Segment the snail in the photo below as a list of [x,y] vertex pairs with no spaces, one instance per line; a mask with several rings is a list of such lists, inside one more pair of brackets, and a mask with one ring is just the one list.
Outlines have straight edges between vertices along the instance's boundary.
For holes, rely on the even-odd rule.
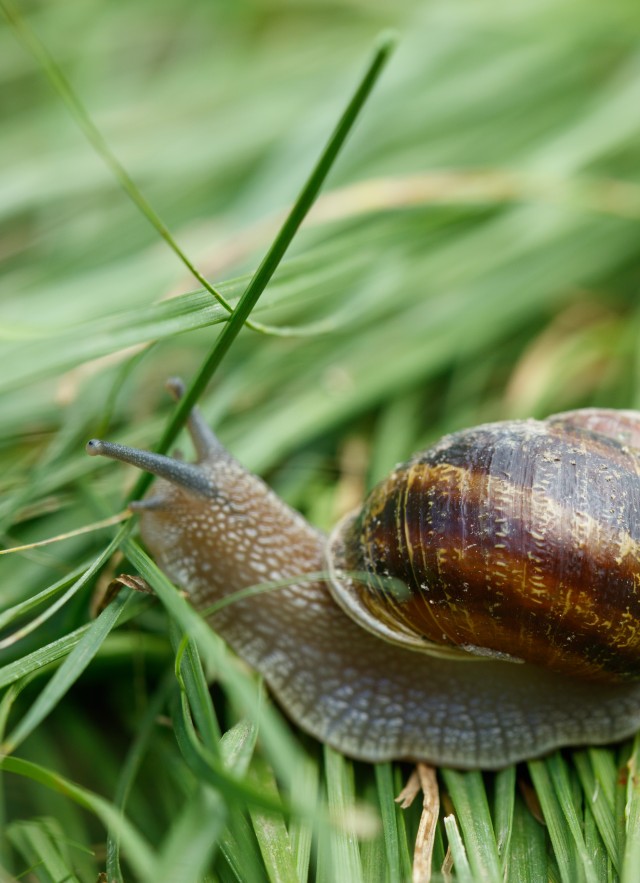
[[[310,525],[226,450],[195,409],[187,423],[197,456],[196,464],[99,440],[89,441],[88,452],[123,461],[160,477],[147,496],[130,507],[140,514],[141,535],[159,565],[200,609],[248,587],[276,580],[284,587],[241,598],[217,611],[211,623],[237,653],[261,673],[283,709],[302,729],[351,757],[371,761],[409,759],[460,767],[493,769],[567,745],[606,743],[626,737],[640,727],[640,413],[586,409],[535,419],[490,423],[451,434],[397,468],[370,493],[360,510],[342,520],[328,537]],[[169,382],[175,398],[181,395],[180,381]]]

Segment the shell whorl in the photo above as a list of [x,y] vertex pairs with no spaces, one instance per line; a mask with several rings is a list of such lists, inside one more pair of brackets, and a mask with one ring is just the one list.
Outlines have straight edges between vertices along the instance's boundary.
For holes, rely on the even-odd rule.
[[628,443],[640,439],[640,421],[632,412],[598,412],[590,410],[537,421],[516,421],[486,425],[451,435],[396,470],[372,491],[359,513],[347,520],[332,540],[335,598],[366,626],[383,637],[433,652],[433,645],[525,661],[570,674],[612,681],[640,678],[640,453]]

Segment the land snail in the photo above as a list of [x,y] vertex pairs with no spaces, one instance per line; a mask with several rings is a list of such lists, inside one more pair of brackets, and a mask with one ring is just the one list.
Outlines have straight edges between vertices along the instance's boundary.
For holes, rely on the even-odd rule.
[[[397,468],[370,493],[360,510],[341,521],[329,537],[311,526],[226,451],[195,410],[188,423],[198,462],[192,463],[97,440],[88,443],[88,452],[120,460],[159,476],[146,498],[131,505],[139,514],[142,537],[159,565],[200,609],[243,588],[281,579],[285,586],[224,605],[211,624],[264,678],[283,709],[301,728],[346,754],[364,760],[412,759],[461,767],[497,768],[568,745],[605,743],[626,737],[640,727],[640,412],[584,409],[535,420],[518,420],[488,424],[451,434]],[[181,384],[173,380],[169,386],[178,398]],[[303,576],[326,572],[326,579]]]

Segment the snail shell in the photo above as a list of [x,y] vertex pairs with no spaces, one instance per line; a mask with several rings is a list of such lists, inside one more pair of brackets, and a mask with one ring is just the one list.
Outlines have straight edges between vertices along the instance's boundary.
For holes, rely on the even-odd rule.
[[611,682],[640,677],[640,451],[630,443],[640,441],[640,421],[635,413],[587,410],[548,419],[494,423],[453,434],[396,469],[372,491],[360,511],[346,519],[332,534],[330,557],[334,597],[353,618],[381,637],[428,652],[439,646],[504,658],[513,657],[560,672]]
[[[449,436],[395,471],[372,492],[360,511],[339,525],[328,540],[229,455],[194,410],[188,423],[198,458],[195,464],[100,441],[89,442],[88,452],[122,460],[160,476],[147,498],[131,505],[139,512],[142,536],[161,568],[203,609],[223,598],[234,599],[211,618],[212,626],[263,676],[286,713],[306,731],[350,756],[373,761],[407,758],[465,767],[495,768],[569,744],[594,744],[624,738],[640,726],[638,623],[640,472],[640,417],[632,412],[585,410],[536,421],[490,424]],[[285,587],[237,598],[239,590],[274,580]]]

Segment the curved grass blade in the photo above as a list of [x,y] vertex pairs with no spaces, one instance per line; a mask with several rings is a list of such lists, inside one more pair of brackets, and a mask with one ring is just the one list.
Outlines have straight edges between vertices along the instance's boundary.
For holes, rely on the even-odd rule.
[[[206,748],[218,759],[220,755],[219,744],[221,736],[220,728],[214,710],[208,685],[196,644],[191,640],[185,637],[178,646],[178,652],[176,658],[176,672],[182,688],[186,694],[201,739]],[[174,646],[178,644],[177,628],[172,629],[172,642]]]
[[132,599],[131,591],[124,589],[88,627],[78,643],[42,691],[19,723],[0,746],[0,753],[9,754],[42,722],[87,667],[100,648],[101,644],[116,624]]
[[[157,449],[159,453],[165,453],[186,421],[189,414],[242,328],[285,254],[301,223],[311,207],[382,70],[395,44],[394,36],[388,35],[380,39],[379,45],[359,85],[344,112],[313,170],[280,230],[223,328],[209,356],[179,402]],[[151,478],[143,475],[134,488],[133,496],[141,495]]]
[[127,859],[142,881],[149,879],[147,875],[149,870],[156,863],[153,851],[140,834],[120,812],[117,808],[100,796],[35,763],[14,757],[0,757],[0,769],[28,778],[65,796],[91,812],[107,827],[118,830],[121,841],[127,853]]
[[176,738],[184,759],[196,778],[216,789],[228,799],[240,801],[244,805],[248,804],[272,812],[281,812],[284,808],[281,802],[268,796],[248,782],[229,773],[198,740],[190,715],[185,694],[181,693],[180,701],[172,702],[172,715]]
[[80,129],[114,176],[123,190],[169,247],[174,252],[189,271],[200,283],[228,312],[232,312],[232,307],[219,291],[215,289],[201,273],[174,239],[169,230],[117,158],[86,110],[76,92],[60,67],[42,42],[25,22],[9,0],[0,0],[0,6],[9,22],[25,47],[37,61]]

